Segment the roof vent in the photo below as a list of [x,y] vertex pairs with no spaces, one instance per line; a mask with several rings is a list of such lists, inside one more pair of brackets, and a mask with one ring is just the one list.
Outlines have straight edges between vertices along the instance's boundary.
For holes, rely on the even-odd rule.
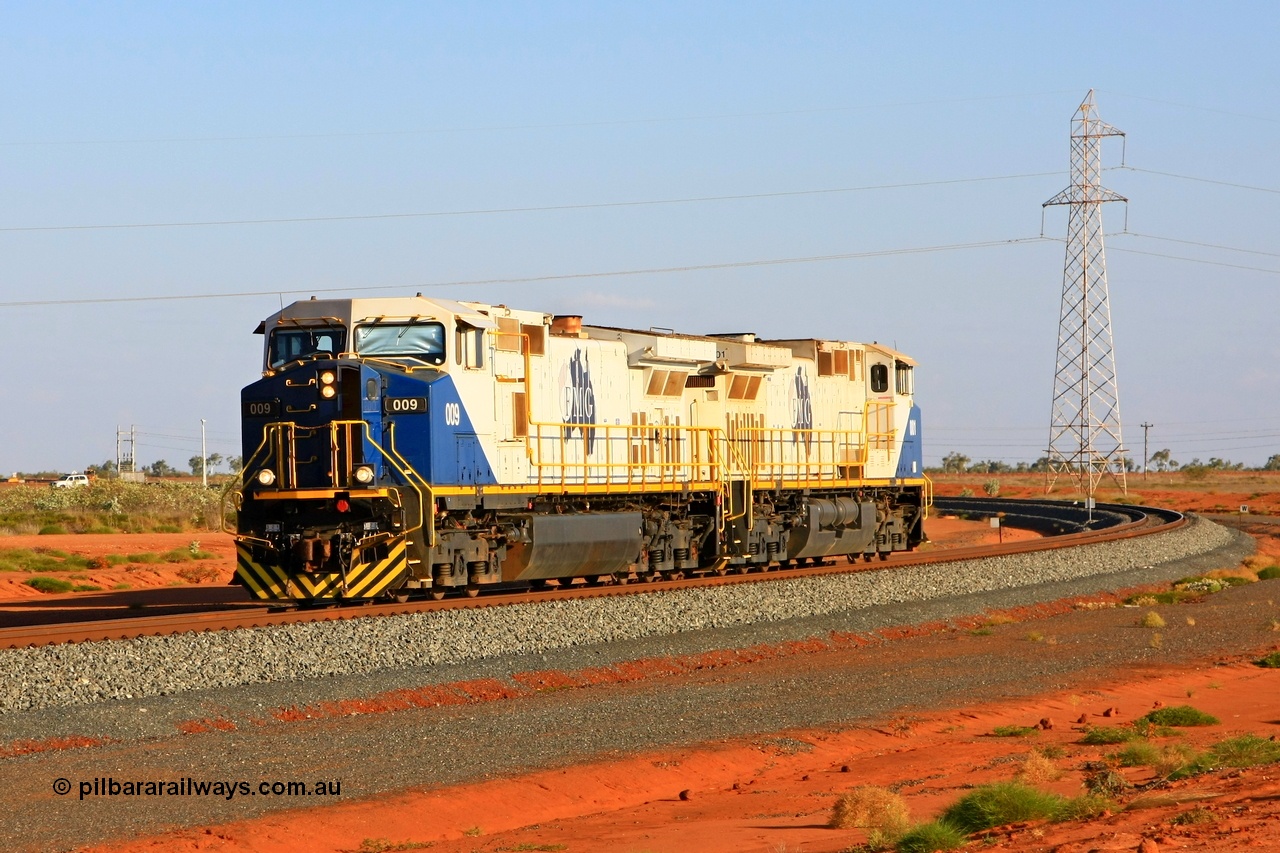
[[557,315],[552,318],[551,327],[552,332],[556,334],[567,335],[579,335],[582,330],[582,315]]

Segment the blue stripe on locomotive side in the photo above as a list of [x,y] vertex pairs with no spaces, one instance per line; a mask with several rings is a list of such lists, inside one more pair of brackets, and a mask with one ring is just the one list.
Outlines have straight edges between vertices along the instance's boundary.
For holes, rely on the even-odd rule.
[[909,413],[907,425],[903,432],[903,437],[900,449],[899,461],[895,477],[900,478],[918,479],[923,476],[923,463],[921,413],[919,406],[913,405]]

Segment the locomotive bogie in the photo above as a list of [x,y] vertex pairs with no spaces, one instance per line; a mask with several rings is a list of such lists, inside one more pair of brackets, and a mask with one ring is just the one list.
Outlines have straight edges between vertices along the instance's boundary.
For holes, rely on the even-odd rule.
[[668,576],[908,549],[920,542],[930,494],[921,466],[920,413],[914,402],[914,361],[879,344],[812,340],[758,341],[751,335],[704,336],[583,326],[578,318],[421,298],[296,302],[265,322],[264,377],[243,391],[245,468],[239,496],[240,579],[260,598],[369,598],[415,588],[442,591],[508,582]]

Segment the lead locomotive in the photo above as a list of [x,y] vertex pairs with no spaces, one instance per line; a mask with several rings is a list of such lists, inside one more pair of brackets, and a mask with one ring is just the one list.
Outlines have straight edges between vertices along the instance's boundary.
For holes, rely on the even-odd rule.
[[807,339],[762,341],[749,334],[699,336],[581,325],[581,318],[420,297],[295,302],[259,325],[265,346],[263,378],[242,389],[244,471],[237,492],[237,579],[261,599],[370,599],[421,591],[437,598],[456,588],[473,595],[486,584],[669,577],[800,563],[835,556],[884,557],[922,542],[930,485],[922,470],[920,414],[913,397],[913,360],[882,345]]

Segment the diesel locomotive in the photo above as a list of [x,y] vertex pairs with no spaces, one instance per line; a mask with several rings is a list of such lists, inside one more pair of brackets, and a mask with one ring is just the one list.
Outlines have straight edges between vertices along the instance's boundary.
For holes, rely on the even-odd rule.
[[264,336],[263,377],[242,389],[243,472],[234,489],[238,580],[258,599],[316,602],[476,592],[492,584],[542,585],[666,578],[800,564],[839,556],[870,559],[913,548],[923,540],[931,488],[922,466],[920,409],[914,403],[914,360],[881,344],[811,339],[760,340],[751,334],[693,335],[584,325],[580,317],[424,297],[300,300],[264,320],[256,331]]

